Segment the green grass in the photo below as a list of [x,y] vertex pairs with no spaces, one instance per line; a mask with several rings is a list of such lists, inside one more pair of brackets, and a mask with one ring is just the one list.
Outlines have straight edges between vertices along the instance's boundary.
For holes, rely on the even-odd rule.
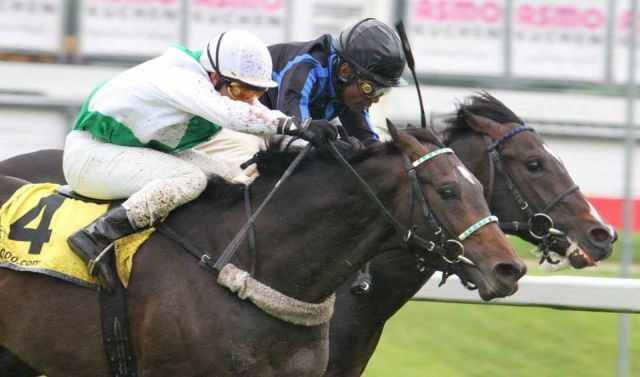
[[[619,315],[614,313],[602,313],[535,308],[421,302],[410,302],[388,322],[379,345],[363,377],[574,377],[615,377],[617,372]],[[640,314],[630,314],[631,328],[631,376],[640,376]],[[619,243],[610,261],[595,269],[575,270],[566,270],[559,273],[583,276],[619,276]],[[535,268],[536,262],[529,252],[531,246],[511,238],[514,245],[532,266],[531,273],[537,275],[544,274]],[[640,278],[640,233],[633,237],[634,253],[634,278]]]
[[[410,302],[387,324],[384,334],[364,376],[369,377],[425,377],[429,376],[450,377],[616,377],[618,314],[600,313],[548,309],[458,304]],[[632,376],[640,375],[640,315],[631,315],[632,348],[630,354],[636,357],[631,362]]]

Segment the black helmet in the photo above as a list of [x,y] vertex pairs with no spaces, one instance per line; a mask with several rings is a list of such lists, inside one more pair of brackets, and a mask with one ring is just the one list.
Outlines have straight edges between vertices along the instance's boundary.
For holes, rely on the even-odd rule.
[[387,25],[373,18],[367,18],[356,23],[347,28],[340,33],[335,44],[335,48],[339,56],[353,66],[359,74],[385,85],[394,87],[407,85],[406,81],[401,77],[406,61],[399,36]]

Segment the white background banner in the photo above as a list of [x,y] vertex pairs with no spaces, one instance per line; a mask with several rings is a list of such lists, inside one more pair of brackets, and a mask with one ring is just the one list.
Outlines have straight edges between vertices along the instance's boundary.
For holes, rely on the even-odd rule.
[[487,75],[498,76],[504,74],[504,40],[505,0],[411,0],[407,2],[406,25],[407,32],[414,56],[417,71],[424,74],[435,73],[461,75]]
[[285,40],[286,25],[285,16],[285,0],[245,0],[241,1],[223,0],[189,0],[187,46],[194,49],[204,49],[208,41],[218,34],[230,29],[246,29],[255,34],[267,44],[279,43]]
[[0,49],[7,50],[41,52],[56,54],[62,52],[64,11],[64,0],[1,0],[0,5]]
[[607,0],[514,0],[512,22],[512,41],[513,45],[512,70],[514,77],[592,81],[601,81],[605,78],[606,60]]
[[366,11],[367,2],[358,0],[311,0],[307,1],[293,1],[292,4],[294,17],[291,20],[291,26],[290,39],[296,41],[305,41],[317,38],[324,34],[330,34],[337,36],[341,30],[353,23],[363,18],[367,17]]
[[[616,15],[614,19],[614,42],[613,75],[614,81],[619,84],[627,82],[628,78],[629,41],[629,33],[631,25],[631,16],[630,12],[631,4],[630,0],[617,0],[616,7]],[[636,52],[635,81],[640,83],[640,36],[638,32],[640,29],[640,16],[637,23],[638,27],[636,31]]]
[[82,0],[79,17],[79,54],[94,56],[141,57],[155,57],[174,44],[181,42],[182,6],[182,0]]

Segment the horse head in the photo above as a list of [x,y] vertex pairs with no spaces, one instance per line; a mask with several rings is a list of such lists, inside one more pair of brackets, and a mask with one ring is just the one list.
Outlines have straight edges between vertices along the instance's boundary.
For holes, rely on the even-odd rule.
[[[485,300],[512,294],[517,290],[517,281],[526,271],[526,267],[517,256],[496,223],[497,219],[491,215],[483,196],[481,184],[449,149],[444,147],[434,135],[425,131],[421,141],[405,131],[399,131],[391,122],[387,121],[393,142],[411,162],[396,166],[397,181],[399,186],[404,186],[403,195],[408,191],[418,199],[410,206],[408,220],[424,219],[427,226],[412,226],[410,232],[424,231],[428,227],[431,239],[446,252],[440,256],[440,263],[433,261],[433,251],[429,252],[432,266],[445,272],[445,277],[452,268],[468,287],[477,287],[481,297]],[[410,233],[405,236],[405,240],[411,237]]]
[[[446,121],[451,125],[444,131],[445,143],[455,150],[468,167],[485,183],[485,195],[495,214],[500,218],[519,219],[502,225],[504,230],[537,245],[542,252],[542,259],[553,264],[560,262],[549,256],[549,250],[567,258],[569,263],[575,268],[583,268],[608,257],[611,253],[617,234],[611,226],[605,223],[574,182],[561,160],[531,127],[527,125],[502,103],[487,93],[483,93],[458,106],[456,115]],[[503,200],[506,196],[513,200]]]

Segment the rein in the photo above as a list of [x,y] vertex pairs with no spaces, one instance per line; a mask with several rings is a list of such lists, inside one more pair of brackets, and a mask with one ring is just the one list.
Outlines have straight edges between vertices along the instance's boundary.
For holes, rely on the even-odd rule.
[[502,163],[498,147],[514,136],[525,131],[536,132],[533,128],[524,124],[504,133],[494,141],[489,136],[483,136],[489,157],[489,186],[486,199],[489,204],[492,198],[496,172],[503,175],[506,180],[507,187],[520,208],[528,218],[527,222],[499,222],[500,228],[505,231],[512,231],[527,230],[535,238],[541,240],[537,246],[541,253],[541,258],[539,263],[546,261],[551,264],[558,264],[559,262],[552,259],[549,253],[549,249],[557,239],[568,237],[565,233],[557,229],[553,228],[553,220],[547,213],[566,197],[579,189],[577,185],[572,185],[552,200],[540,211],[535,211],[518,188],[513,179]]

